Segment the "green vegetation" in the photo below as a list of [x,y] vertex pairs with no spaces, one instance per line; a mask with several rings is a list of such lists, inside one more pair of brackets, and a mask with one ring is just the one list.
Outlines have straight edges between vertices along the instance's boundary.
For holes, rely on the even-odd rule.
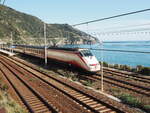
[[[27,44],[42,45],[44,42],[43,37],[43,31],[44,27],[43,26],[43,21],[42,21],[36,17],[23,13],[17,11],[11,8],[1,5],[0,6],[0,40],[7,43],[10,43],[11,32],[13,36],[13,42],[17,44]],[[56,46],[59,44],[57,43],[70,44],[76,44],[80,42],[85,43],[92,40],[92,42],[97,42],[97,39],[95,38],[90,36],[90,37],[85,33],[73,28],[73,27],[67,24],[46,24],[47,28],[47,43],[48,41],[49,45]],[[32,39],[34,38],[35,40]]]
[[116,88],[111,88],[108,90],[114,94],[114,95],[120,93],[122,91],[120,89]]
[[140,66],[142,67],[138,70],[137,71],[138,73],[146,75],[150,75],[150,67],[146,67]]
[[0,92],[0,107],[2,108],[6,108],[4,109],[8,112],[6,113],[27,113],[24,109],[11,98],[6,94],[8,93]]
[[148,105],[143,102],[141,101],[143,100],[139,100],[138,97],[133,96],[127,93],[122,93],[121,89],[117,88],[112,88],[108,90],[115,96],[119,98],[122,102],[123,103],[129,105],[129,106],[141,109],[147,112],[150,111],[150,105]]
[[8,85],[6,85],[3,81],[3,79],[0,75],[0,108],[4,108],[5,109],[7,113],[28,113],[18,104],[8,95],[7,90],[9,89]]
[[142,103],[137,99],[129,94],[122,94],[118,96],[120,97],[119,98],[123,101],[122,102],[129,105],[133,107],[137,107],[141,106]]
[[3,84],[1,89],[4,91],[7,91],[9,87],[7,86],[9,85]]
[[122,100],[122,102],[133,107],[139,108],[147,112],[149,112],[150,110],[150,105],[145,105],[135,97],[134,97],[129,94],[121,94],[117,96]]
[[108,67],[108,63],[107,62],[103,62],[103,66],[106,67]]
[[142,108],[143,110],[149,112],[150,110],[150,105],[143,105]]
[[90,86],[90,88],[93,84],[94,83],[90,80],[86,80],[88,81],[83,82],[83,85],[88,86]]
[[[106,67],[114,68],[117,69],[126,71],[133,72],[141,74],[150,76],[150,67],[145,67],[141,65],[137,65],[136,67],[131,67],[127,65],[111,64],[106,63],[108,62],[103,62],[103,66]],[[101,65],[101,62],[100,63]]]

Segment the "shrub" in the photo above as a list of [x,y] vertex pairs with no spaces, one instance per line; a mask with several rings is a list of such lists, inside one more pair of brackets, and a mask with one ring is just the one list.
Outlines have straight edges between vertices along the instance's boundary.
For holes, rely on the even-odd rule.
[[71,79],[74,81],[79,81],[79,78],[74,75],[75,76],[71,76]]
[[133,72],[137,72],[137,69],[135,68],[131,68],[131,70],[129,71]]
[[137,72],[140,72],[142,70],[143,66],[142,65],[138,65],[136,66]]
[[119,69],[119,64],[115,64],[114,67],[115,69]]
[[104,62],[103,61],[103,66],[106,67],[108,67],[108,63]]
[[82,83],[86,86],[92,86],[93,84],[94,83],[90,80],[86,81],[85,83]]
[[110,69],[111,68],[114,68],[114,65],[113,64],[109,64]]
[[131,71],[131,67],[127,65],[120,65],[120,68],[119,69],[127,71]]
[[3,97],[0,93],[0,101],[3,100]]
[[64,75],[65,77],[70,78],[71,76],[69,72],[67,70]]
[[0,105],[4,107],[7,112],[8,113],[28,113],[18,104],[10,97],[9,96],[6,92],[0,92],[0,99],[1,97],[0,102],[1,100]]
[[115,92],[120,93],[121,91],[121,90],[117,88],[111,88],[110,91],[114,93],[117,93]]
[[11,107],[15,107],[16,105],[17,104],[13,101],[9,101],[7,104]]
[[140,74],[149,75],[150,75],[150,68],[148,67],[143,67],[139,72]]
[[147,111],[146,112],[150,111],[150,105],[144,105],[143,108],[143,110]]
[[120,65],[120,69],[123,70],[124,70],[124,65]]
[[2,86],[2,90],[7,91],[9,87],[5,84]]
[[139,100],[132,96],[128,94],[122,94],[118,96],[120,97],[119,98],[123,101],[122,102],[129,105],[133,107],[141,107],[142,104]]

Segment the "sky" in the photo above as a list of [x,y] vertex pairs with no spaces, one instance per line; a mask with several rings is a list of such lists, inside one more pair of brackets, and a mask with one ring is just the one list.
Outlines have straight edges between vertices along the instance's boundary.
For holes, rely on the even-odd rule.
[[[66,23],[72,25],[88,21],[102,18],[120,14],[139,10],[150,8],[150,0],[6,0],[5,5],[6,5],[19,11],[36,16],[42,20],[47,23],[58,23],[62,24]],[[106,32],[110,32],[119,31],[121,27],[122,28],[124,29],[124,27],[129,26],[143,24],[147,26],[142,26],[142,28],[150,28],[150,26],[146,25],[150,23],[150,11],[142,13],[141,13],[124,17],[108,20],[81,26],[76,26],[76,28],[84,31],[90,34],[95,33],[99,34],[99,37],[98,35],[96,36],[102,39],[100,40],[150,40],[150,33],[148,36],[148,33],[143,36],[144,35],[141,36],[142,32],[140,35],[136,35],[132,34],[130,37],[130,34],[124,35],[126,34],[117,35],[117,36],[113,34],[113,35],[109,34],[104,36],[100,34],[102,34],[102,32],[108,33]],[[126,29],[134,29],[132,28],[125,28]]]

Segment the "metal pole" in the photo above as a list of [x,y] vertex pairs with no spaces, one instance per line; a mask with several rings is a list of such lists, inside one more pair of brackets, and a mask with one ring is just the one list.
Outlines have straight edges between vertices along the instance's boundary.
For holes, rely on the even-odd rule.
[[[13,47],[13,35],[11,31],[11,46]],[[12,47],[11,50],[12,54],[13,53],[13,49]]]
[[[103,92],[104,91],[103,78],[103,50],[101,52],[101,91]],[[101,48],[103,49],[103,42],[101,42]]]
[[44,22],[44,34],[45,46],[45,65],[47,65],[47,49],[46,44],[47,46],[46,39],[46,24]]
[[5,2],[5,1],[6,0],[3,0],[3,6]]

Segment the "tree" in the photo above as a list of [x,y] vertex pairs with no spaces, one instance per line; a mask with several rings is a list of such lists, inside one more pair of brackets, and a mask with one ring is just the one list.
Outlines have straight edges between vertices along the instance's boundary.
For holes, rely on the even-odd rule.
[[58,43],[60,40],[60,38],[53,38],[51,41],[53,45],[52,46],[56,47]]
[[70,44],[75,44],[80,40],[79,36],[74,33],[70,32],[72,33],[69,33],[69,37],[68,37]]

